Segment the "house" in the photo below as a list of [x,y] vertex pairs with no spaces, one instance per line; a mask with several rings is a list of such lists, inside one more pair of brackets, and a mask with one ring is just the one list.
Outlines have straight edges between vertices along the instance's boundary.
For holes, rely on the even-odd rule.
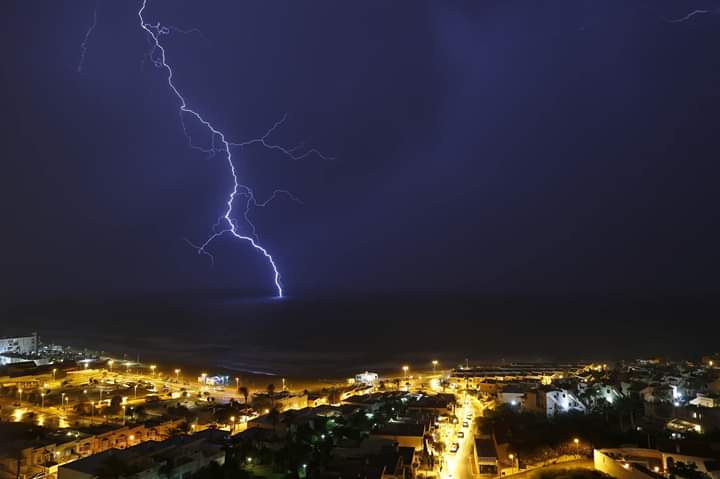
[[422,451],[424,446],[423,440],[428,428],[425,424],[390,422],[383,427],[380,431],[371,433],[370,438],[374,440],[379,439],[388,439],[393,441],[401,447],[412,447],[416,451]]
[[[179,419],[170,421],[150,421],[140,425],[129,426],[103,425],[81,430],[50,431],[39,429],[33,433],[35,439],[22,441],[0,441],[0,479],[15,478],[19,469],[21,477],[39,475],[47,477],[56,477],[59,466],[111,449],[123,449],[147,441],[156,441],[168,438],[184,421]],[[14,427],[27,427],[18,423]]]
[[435,395],[420,395],[414,400],[410,399],[407,403],[408,410],[413,411],[421,411],[430,412],[436,415],[442,415],[454,412],[456,402],[455,395],[451,394],[437,394]]
[[287,391],[283,391],[281,392],[272,394],[264,393],[255,393],[252,397],[252,407],[259,411],[267,410],[275,408],[281,411],[292,409],[300,409],[308,407],[308,395],[304,393],[291,393]]
[[523,405],[525,401],[527,388],[517,384],[508,384],[501,389],[497,394],[497,401],[501,404],[506,404],[514,407]]
[[698,393],[697,392],[696,398],[692,399],[689,403],[691,405],[700,407],[705,408],[716,408],[720,407],[720,401],[718,398]]
[[110,473],[117,478],[168,479],[189,476],[213,462],[219,465],[225,464],[225,453],[222,446],[214,443],[200,433],[192,436],[177,436],[161,442],[151,441],[123,450],[114,449],[61,466],[58,472],[58,479],[98,479]]
[[617,448],[594,450],[594,466],[596,470],[616,478],[627,479],[656,479],[663,476],[673,475],[673,470],[680,463],[690,466],[714,479],[720,479],[720,463],[712,458],[682,454],[678,452],[668,452],[656,449],[632,448]]
[[473,459],[475,463],[475,469],[480,476],[488,476],[497,477],[499,468],[498,455],[495,443],[491,437],[483,437],[479,438],[476,438],[474,444],[474,452]]
[[565,389],[543,388],[528,391],[526,395],[525,408],[529,411],[535,411],[550,417],[559,414],[571,412],[587,412],[587,408],[583,402],[573,393]]

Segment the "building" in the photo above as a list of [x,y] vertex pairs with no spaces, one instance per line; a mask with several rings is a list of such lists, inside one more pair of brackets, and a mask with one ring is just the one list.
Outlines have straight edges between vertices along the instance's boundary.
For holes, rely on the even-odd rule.
[[583,413],[587,412],[587,408],[583,402],[574,394],[568,390],[551,388],[549,389],[537,389],[526,392],[525,408],[529,411],[539,412],[549,417],[559,414],[571,412],[579,412]]
[[702,393],[697,393],[696,398],[689,401],[690,405],[707,408],[716,408],[720,407],[720,399],[711,396],[700,394]]
[[[58,466],[113,449],[124,449],[148,441],[160,441],[168,438],[184,421],[179,419],[170,421],[152,421],[139,425],[128,426],[102,425],[83,431],[66,430],[50,432],[37,431],[34,440],[16,441],[0,441],[0,479],[15,479],[19,471],[20,477],[36,477],[57,478]],[[21,424],[10,423],[11,427],[22,427]],[[0,436],[4,431],[0,430]]]
[[480,384],[490,381],[506,382],[513,381],[533,381],[549,385],[553,380],[576,376],[587,369],[588,363],[521,363],[515,362],[507,364],[454,369],[451,373],[449,380],[450,384],[457,388],[464,389],[480,389]]
[[36,354],[38,349],[38,341],[37,332],[30,336],[16,337],[8,337],[0,338],[0,354],[10,353],[17,354]]
[[608,449],[594,450],[594,465],[595,469],[617,479],[654,479],[673,474],[673,469],[680,464],[692,467],[714,479],[720,479],[720,463],[714,459],[652,449],[634,448]]
[[275,408],[281,411],[292,409],[302,409],[308,407],[308,394],[304,393],[291,393],[288,391],[271,394],[265,393],[255,393],[252,397],[252,406],[257,410],[263,412]]
[[177,436],[161,442],[151,441],[124,450],[114,449],[61,466],[58,473],[58,479],[95,479],[106,477],[108,473],[117,478],[167,479],[187,477],[212,463],[223,465],[226,457],[223,446],[212,442],[203,432],[190,436]]
[[438,416],[450,414],[455,411],[456,401],[455,395],[451,394],[446,394],[424,395],[421,394],[414,397],[414,399],[410,399],[406,404],[409,411],[419,411],[428,412]]
[[383,427],[380,431],[371,433],[370,437],[372,440],[385,439],[391,440],[400,447],[411,447],[418,451],[422,451],[424,447],[424,437],[427,431],[426,425],[414,423],[400,423],[390,422]]
[[514,407],[523,405],[525,401],[527,388],[517,384],[509,384],[502,387],[502,388],[497,394],[497,402],[500,404],[507,404]]
[[376,385],[379,381],[379,376],[377,373],[365,371],[364,373],[357,374],[354,379],[355,384]]
[[494,477],[498,476],[499,464],[497,451],[493,439],[489,437],[483,438],[476,438],[474,445],[474,454],[473,458],[475,462],[475,468],[480,476],[489,476]]

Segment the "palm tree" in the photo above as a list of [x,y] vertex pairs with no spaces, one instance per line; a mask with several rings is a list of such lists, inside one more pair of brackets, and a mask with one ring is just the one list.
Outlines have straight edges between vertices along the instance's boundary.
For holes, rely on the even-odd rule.
[[269,417],[273,426],[273,431],[276,435],[277,433],[277,426],[279,422],[280,418],[280,413],[277,408],[272,408],[269,413]]
[[271,405],[274,409],[274,400],[275,386],[273,383],[269,383],[267,387],[267,391],[271,401]]
[[244,404],[247,405],[248,395],[249,397],[249,391],[247,387],[243,386],[242,385],[239,389],[239,393],[243,396],[244,400]]
[[399,390],[400,386],[400,380],[399,378],[395,378],[393,381],[395,385],[397,390]]

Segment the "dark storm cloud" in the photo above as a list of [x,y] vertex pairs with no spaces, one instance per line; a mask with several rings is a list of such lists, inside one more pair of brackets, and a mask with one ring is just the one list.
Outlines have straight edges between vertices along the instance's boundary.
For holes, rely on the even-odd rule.
[[[254,147],[237,151],[239,172],[262,195],[277,187],[290,188],[305,200],[303,206],[284,202],[254,215],[261,235],[279,260],[288,290],[428,290],[605,291],[636,289],[692,290],[717,288],[719,228],[716,221],[720,96],[718,92],[720,26],[715,15],[672,26],[662,19],[686,14],[684,2],[385,2],[150,2],[147,17],[185,28],[199,27],[205,34],[168,37],[169,56],[187,99],[238,142],[261,134],[285,112],[290,115],[277,140],[291,145],[304,140],[338,159],[329,163],[315,159],[294,162]],[[82,74],[77,73],[80,45],[91,20],[93,2],[34,2],[3,3],[2,28],[4,113],[2,194],[3,216],[2,280],[5,291],[78,291],[232,287],[272,289],[266,264],[241,243],[219,242],[215,269],[182,241],[203,239],[220,213],[229,183],[225,164],[188,149],[162,73],[149,65],[133,2],[99,2],[97,29],[90,40]]]

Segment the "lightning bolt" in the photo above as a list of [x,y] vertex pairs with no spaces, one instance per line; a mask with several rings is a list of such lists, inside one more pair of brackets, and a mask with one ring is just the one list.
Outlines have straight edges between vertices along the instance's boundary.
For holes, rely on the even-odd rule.
[[[188,239],[184,240],[199,253],[208,256],[214,263],[214,256],[207,249],[216,239],[228,235],[248,243],[258,252],[262,254],[272,269],[277,297],[283,298],[284,293],[281,282],[281,275],[275,259],[265,247],[261,245],[254,225],[250,219],[250,213],[253,208],[264,207],[280,196],[286,196],[295,201],[300,201],[287,190],[275,190],[269,198],[258,202],[252,189],[239,181],[230,147],[245,147],[257,144],[271,150],[277,151],[291,159],[298,160],[314,155],[327,160],[332,160],[313,148],[299,153],[301,147],[287,148],[272,142],[269,137],[286,121],[286,114],[261,137],[238,143],[231,142],[226,135],[198,112],[190,107],[174,82],[174,73],[166,58],[166,50],[159,39],[173,31],[182,33],[201,32],[197,29],[189,30],[181,30],[174,27],[163,26],[159,23],[151,24],[145,21],[144,14],[148,0],[143,0],[137,14],[141,28],[146,34],[150,45],[149,58],[156,67],[166,70],[168,87],[179,103],[179,114],[181,125],[191,147],[211,155],[222,154],[227,162],[233,182],[233,187],[227,198],[225,211],[213,228],[213,232],[202,244],[195,244]],[[185,124],[185,115],[193,118],[206,128],[210,134],[210,147],[205,147],[193,144]],[[234,205],[237,199],[245,200],[245,207],[242,212],[243,219],[250,229],[250,234],[241,232],[234,218]]]
[[697,9],[693,11],[682,17],[674,19],[668,20],[666,21],[669,23],[681,23],[687,21],[696,16],[699,15],[709,14],[713,12],[709,10]]
[[96,2],[93,12],[92,20],[91,24],[88,29],[80,46],[81,50],[80,57],[77,69],[79,73],[83,70],[87,49],[87,45],[90,38],[97,25],[97,4]]

